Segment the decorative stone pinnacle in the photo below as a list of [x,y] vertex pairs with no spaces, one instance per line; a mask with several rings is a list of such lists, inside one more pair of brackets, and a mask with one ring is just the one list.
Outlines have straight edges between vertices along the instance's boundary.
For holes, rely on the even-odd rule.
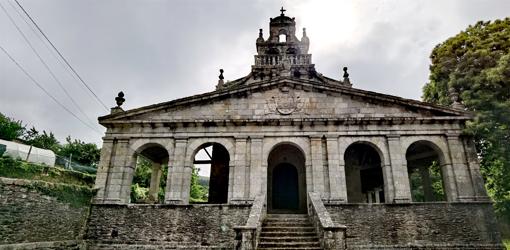
[[224,79],[223,72],[224,74],[224,70],[222,69],[218,70],[220,71],[219,79],[222,80]]
[[306,28],[303,28],[303,37],[306,37]]
[[117,106],[118,107],[120,107],[124,102],[125,101],[124,94],[121,90],[118,94],[119,95],[115,98]]
[[259,38],[263,38],[263,29],[259,29]]
[[281,12],[281,16],[284,16],[284,12],[286,11],[283,7],[283,5],[280,10]]
[[344,74],[343,75],[344,78],[348,78],[349,77],[349,73],[347,72],[348,68],[347,67],[343,67]]

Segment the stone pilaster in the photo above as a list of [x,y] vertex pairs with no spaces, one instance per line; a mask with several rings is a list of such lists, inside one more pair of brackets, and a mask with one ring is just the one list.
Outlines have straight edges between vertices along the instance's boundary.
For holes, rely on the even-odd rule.
[[447,140],[451,161],[452,170],[454,175],[458,197],[457,195],[457,201],[473,201],[475,196],[473,188],[473,185],[468,167],[465,157],[464,148],[462,142],[460,138],[460,134],[447,134]]
[[249,174],[249,169],[247,169],[247,163],[246,159],[247,149],[247,137],[236,137],[235,140],[234,171],[233,185],[232,192],[231,201],[235,202],[241,200],[245,200],[246,188],[250,184],[246,182],[246,175]]
[[313,190],[310,190],[320,194],[323,198],[325,190],[324,183],[325,183],[324,176],[324,168],[322,146],[322,137],[311,137],[310,140],[311,155],[312,173]]
[[250,174],[249,182],[250,184],[249,196],[252,200],[258,195],[262,193],[262,189],[263,181],[266,177],[267,173],[263,171],[262,163],[263,137],[251,137],[251,149],[250,168],[249,166]]
[[328,137],[327,140],[328,166],[329,174],[330,194],[329,201],[334,203],[339,202],[346,202],[346,198],[345,177],[345,168],[340,166],[340,158],[338,141],[338,137]]
[[98,190],[93,202],[101,203],[105,197],[105,194],[111,161],[114,150],[115,144],[113,138],[103,138],[103,144],[101,150],[100,157],[100,161],[98,165],[95,182],[94,188]]
[[475,200],[480,201],[488,201],[490,200],[487,194],[482,176],[480,171],[480,167],[473,139],[471,138],[464,138],[463,142],[464,150],[466,156],[467,164],[469,169],[471,180],[473,184],[473,188]]
[[[175,147],[173,156],[170,160],[171,164],[169,166],[168,171],[167,186],[165,196],[165,203],[170,204],[187,204],[189,201],[189,188],[191,176],[191,171],[188,177],[185,174],[185,169],[190,167],[190,171],[192,166],[185,166],[185,160],[188,141],[187,138],[175,138]],[[187,189],[185,189],[185,185],[189,185]],[[186,190],[188,190],[187,194]]]
[[129,203],[129,194],[132,181],[132,175],[135,165],[132,161],[133,157],[133,153],[130,149],[129,144],[129,139],[123,139],[117,139],[115,150],[112,160],[112,164],[110,168],[110,172],[108,180],[107,190],[107,194],[106,198],[105,203]]
[[149,193],[149,197],[150,201],[158,203],[158,198],[159,186],[162,173],[162,169],[161,164],[157,163],[152,163],[152,166],[151,171],[152,171],[150,183]]
[[388,202],[403,203],[412,201],[409,181],[407,169],[407,163],[405,157],[405,152],[402,147],[400,139],[400,135],[387,135],[388,152],[390,156],[391,172],[392,178],[393,180],[394,196],[393,200],[387,201]]

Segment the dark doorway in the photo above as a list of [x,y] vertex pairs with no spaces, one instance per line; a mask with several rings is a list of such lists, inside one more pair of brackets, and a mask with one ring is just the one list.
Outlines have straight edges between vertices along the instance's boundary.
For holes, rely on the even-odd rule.
[[299,195],[298,174],[296,168],[290,164],[282,163],[275,167],[273,172],[272,189],[273,209],[278,210],[299,210]]
[[305,161],[305,157],[302,151],[298,147],[291,144],[283,143],[274,147],[271,151],[268,158],[267,200],[268,206],[268,213],[306,213],[307,207]]
[[195,155],[193,164],[193,173],[190,190],[190,203],[203,203],[218,204],[227,203],[228,199],[229,162],[230,160],[229,154],[226,148],[220,144],[216,143],[206,143],[199,147],[199,149]]

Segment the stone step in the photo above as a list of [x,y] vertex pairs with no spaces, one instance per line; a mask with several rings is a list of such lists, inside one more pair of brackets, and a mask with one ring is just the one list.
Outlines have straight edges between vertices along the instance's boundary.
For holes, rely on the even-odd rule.
[[265,221],[263,224],[263,226],[312,226],[312,224],[308,221]]
[[275,250],[282,250],[286,249],[291,250],[295,249],[304,250],[322,250],[322,248],[318,247],[266,247],[262,248],[256,248],[258,249]]
[[281,227],[283,226],[277,226],[273,227],[262,227],[262,228],[261,232],[315,232],[315,228],[310,226],[306,227],[301,226],[297,226],[293,227],[287,226]]
[[269,242],[318,242],[319,238],[315,235],[316,236],[271,236],[273,237],[267,236],[262,236],[259,238],[260,242],[268,243]]
[[266,218],[308,218],[308,215],[306,214],[268,214],[267,213]]
[[291,248],[301,247],[316,248],[320,248],[320,243],[317,241],[311,241],[307,242],[260,242],[257,247],[261,249],[266,248],[282,247]]
[[306,237],[317,236],[316,232],[315,231],[307,232],[291,232],[293,231],[287,232],[281,232],[276,231],[272,232],[261,232],[259,237]]
[[309,221],[309,218],[307,217],[276,217],[274,218],[266,218],[265,221],[272,222],[288,221],[290,222]]

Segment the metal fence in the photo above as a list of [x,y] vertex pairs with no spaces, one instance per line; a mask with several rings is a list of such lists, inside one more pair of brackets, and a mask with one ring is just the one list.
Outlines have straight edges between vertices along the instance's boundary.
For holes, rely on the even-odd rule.
[[82,165],[76,162],[72,162],[72,156],[70,157],[66,157],[58,155],[56,155],[56,158],[55,165],[58,166],[64,167],[65,169],[69,169],[81,172],[92,174],[96,174],[97,170],[96,168],[89,166]]

